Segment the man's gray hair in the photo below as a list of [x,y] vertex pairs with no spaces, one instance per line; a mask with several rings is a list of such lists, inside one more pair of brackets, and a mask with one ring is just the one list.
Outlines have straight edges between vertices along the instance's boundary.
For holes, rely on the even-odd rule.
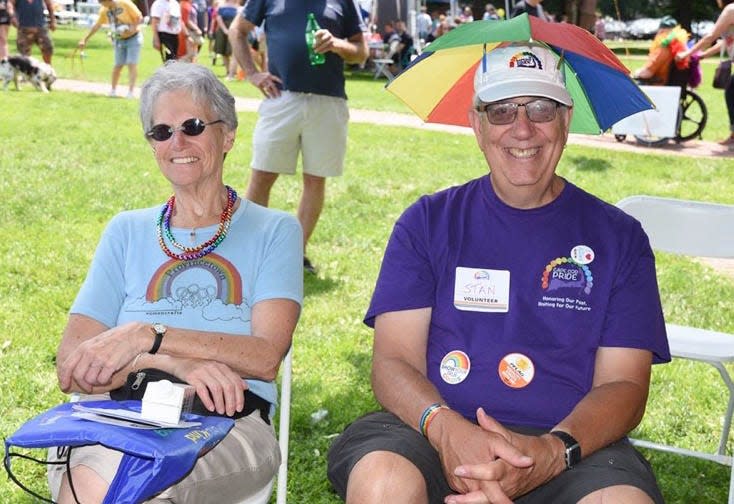
[[152,76],[146,80],[141,90],[140,101],[140,119],[145,133],[153,126],[153,112],[157,101],[162,94],[173,91],[187,91],[191,96],[194,102],[212,111],[213,120],[222,120],[230,130],[236,130],[238,122],[234,98],[228,89],[214,74],[210,69],[195,63],[175,61],[169,61],[156,70]]

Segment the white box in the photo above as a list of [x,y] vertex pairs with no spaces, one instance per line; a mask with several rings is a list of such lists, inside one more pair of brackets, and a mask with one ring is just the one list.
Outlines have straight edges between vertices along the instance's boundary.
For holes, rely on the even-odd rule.
[[179,423],[182,412],[190,412],[195,392],[195,388],[187,384],[183,384],[173,383],[168,380],[163,380],[148,383],[146,389],[142,402],[141,417],[145,419],[174,424]]

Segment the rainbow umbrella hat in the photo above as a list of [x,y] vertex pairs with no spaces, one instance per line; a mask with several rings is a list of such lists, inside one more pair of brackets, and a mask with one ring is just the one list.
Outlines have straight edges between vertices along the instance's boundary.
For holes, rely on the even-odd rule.
[[387,85],[387,89],[409,106],[420,118],[429,123],[469,126],[468,113],[472,105],[474,74],[484,54],[499,46],[515,42],[534,42],[544,44],[559,57],[566,77],[566,86],[574,102],[574,112],[570,129],[571,133],[600,134],[625,117],[655,107],[629,75],[629,71],[603,43],[590,33],[577,26],[566,23],[551,23],[524,14],[507,21],[477,21],[463,24],[434,41],[409,66]]

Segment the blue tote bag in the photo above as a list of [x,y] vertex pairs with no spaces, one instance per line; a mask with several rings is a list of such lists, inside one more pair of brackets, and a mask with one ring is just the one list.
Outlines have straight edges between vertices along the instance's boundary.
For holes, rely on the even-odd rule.
[[[5,450],[4,465],[11,479],[27,490],[11,473],[11,458],[16,457],[31,458],[13,451],[13,447],[25,448],[74,447],[97,444],[123,452],[121,463],[104,500],[104,504],[135,504],[149,499],[183,478],[193,467],[198,458],[210,450],[224,438],[234,425],[234,420],[225,417],[186,415],[186,420],[200,422],[198,426],[185,428],[137,429],[89,421],[73,416],[73,403],[65,403],[50,409],[23,424],[15,433],[5,440]],[[140,401],[88,401],[80,404],[89,407],[140,411]]]

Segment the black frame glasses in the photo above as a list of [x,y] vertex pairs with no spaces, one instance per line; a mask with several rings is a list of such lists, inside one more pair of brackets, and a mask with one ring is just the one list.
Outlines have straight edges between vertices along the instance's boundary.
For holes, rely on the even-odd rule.
[[540,98],[524,103],[507,102],[495,103],[491,103],[479,108],[478,110],[485,113],[490,124],[497,125],[505,125],[513,123],[516,120],[519,108],[524,107],[529,120],[535,123],[544,123],[553,121],[555,119],[557,110],[560,104],[552,99]]
[[198,118],[192,118],[185,120],[179,127],[173,127],[167,124],[157,124],[150,128],[145,134],[147,137],[159,142],[163,142],[169,140],[175,132],[180,131],[189,136],[197,136],[203,133],[206,127],[207,126],[219,123],[224,123],[221,119],[209,122],[208,123]]

